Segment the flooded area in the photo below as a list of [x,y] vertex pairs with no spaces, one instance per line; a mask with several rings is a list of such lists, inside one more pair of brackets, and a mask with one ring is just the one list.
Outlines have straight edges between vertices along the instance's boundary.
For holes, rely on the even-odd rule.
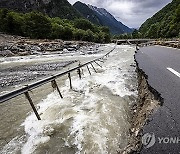
[[[19,56],[11,57],[0,57],[0,73],[1,71],[0,78],[0,94],[2,94],[6,92],[6,90],[12,90],[13,87],[15,89],[23,85],[26,85],[41,79],[58,73],[62,71],[67,68],[71,68],[71,64],[81,61],[86,61],[95,57],[102,56],[104,50],[101,49],[100,45],[97,45],[99,44],[87,47],[82,47],[78,50],[67,51],[59,52],[46,52],[42,54],[38,55]],[[74,64],[77,66],[78,64],[79,63]]]
[[[103,59],[103,62],[99,63],[102,67],[94,64],[97,73],[95,73],[91,65],[89,65],[91,76],[85,66],[81,70],[83,74],[80,81],[76,70],[72,75],[72,85],[73,89],[69,89],[69,81],[67,75],[57,80],[58,85],[63,96],[62,100],[57,91],[53,91],[50,83],[31,91],[30,95],[37,108],[42,120],[38,121],[29,104],[23,95],[14,98],[0,105],[1,122],[0,127],[0,153],[5,154],[45,154],[54,154],[58,153],[69,154],[85,154],[83,153],[91,154],[95,153],[100,154],[111,153],[113,154],[119,152],[128,145],[129,130],[131,126],[131,106],[136,103],[137,93],[137,75],[135,71],[134,52],[135,48],[127,45],[117,45],[114,51],[107,58]],[[0,68],[2,72],[0,78],[1,86],[5,79],[9,83],[16,75],[19,77],[18,71],[22,74],[23,82],[14,82],[10,88],[5,84],[1,88],[1,95],[15,88],[20,87],[27,83],[26,79],[32,75],[34,78],[31,82],[47,76],[62,72],[76,66],[80,63],[86,62],[92,59],[100,57],[114,48],[115,44],[108,44],[101,46],[94,46],[92,51],[99,51],[94,54],[86,54],[86,52],[73,53],[64,55],[58,54],[33,56],[6,58],[1,58]],[[38,77],[31,74],[40,74]]]

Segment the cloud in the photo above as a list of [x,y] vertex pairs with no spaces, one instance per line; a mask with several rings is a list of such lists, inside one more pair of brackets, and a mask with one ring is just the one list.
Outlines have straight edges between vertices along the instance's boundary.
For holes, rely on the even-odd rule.
[[[146,19],[150,17],[167,4],[173,0],[79,0],[84,3],[89,4],[102,8],[104,8],[113,15],[116,19],[120,21],[126,25],[130,27],[139,27]],[[73,4],[78,0],[67,0],[72,4]]]

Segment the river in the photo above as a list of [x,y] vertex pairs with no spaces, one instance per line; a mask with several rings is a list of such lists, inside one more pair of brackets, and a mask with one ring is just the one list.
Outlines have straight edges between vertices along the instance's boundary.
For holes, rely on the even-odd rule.
[[[128,145],[129,130],[131,126],[131,108],[134,103],[136,103],[137,93],[137,76],[135,71],[134,54],[135,48],[127,45],[117,45],[114,51],[101,64],[102,68],[94,64],[97,71],[97,73],[93,72],[93,69],[89,65],[92,75],[89,75],[87,68],[83,68],[83,75],[81,81],[78,77],[76,71],[72,75],[72,83],[73,89],[70,90],[69,85],[69,81],[67,77],[63,77],[57,81],[63,96],[62,100],[56,91],[53,91],[49,83],[32,91],[30,94],[37,108],[42,120],[38,121],[24,96],[20,96],[0,105],[1,122],[0,127],[0,149],[2,154],[56,154],[62,153],[65,154],[85,154],[83,153],[89,154],[93,153],[100,154],[110,153],[113,154],[119,152]],[[34,66],[38,64],[56,64],[60,62],[66,65],[57,70],[58,72],[66,70],[77,65],[79,60],[83,63],[88,60],[99,57],[111,50],[114,46],[114,44],[107,44],[102,46],[98,47],[99,52],[95,54],[82,55],[78,54],[60,56],[54,55],[40,55],[33,58],[30,56],[23,59],[17,59],[9,60],[9,58],[5,58],[1,59],[1,70],[5,73],[9,66],[18,68],[27,68],[28,65]],[[14,85],[10,88],[7,86],[1,89],[1,95],[13,89],[19,88],[25,84],[25,83],[18,85]],[[46,75],[51,75],[57,71],[50,70]],[[30,69],[28,73],[32,74]],[[34,78],[31,82],[35,81]]]

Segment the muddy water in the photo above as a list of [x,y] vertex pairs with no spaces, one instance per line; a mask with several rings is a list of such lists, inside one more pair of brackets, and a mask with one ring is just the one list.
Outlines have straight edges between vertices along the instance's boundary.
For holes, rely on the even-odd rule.
[[[60,52],[47,53],[44,55],[35,55],[11,57],[0,57],[0,94],[6,93],[6,91],[11,91],[12,89],[16,89],[24,85],[26,85],[38,80],[63,71],[66,70],[71,67],[71,64],[75,63],[75,67],[79,64],[77,62],[78,60],[82,61],[86,61],[95,57],[102,56],[102,55],[105,50],[103,50],[105,47],[101,45],[101,46],[97,44],[97,45],[87,47],[79,48],[81,49],[75,51],[71,51],[68,53],[58,53]],[[92,54],[94,52],[97,54]]]
[[[72,82],[73,86],[73,90],[69,90],[69,83],[66,76],[58,80],[58,84],[63,95],[63,99],[61,99],[57,92],[52,90],[51,86],[47,84],[33,91],[30,94],[36,104],[42,120],[38,121],[33,113],[32,113],[28,103],[22,95],[0,106],[1,121],[0,130],[1,153],[21,153],[26,154],[31,153],[35,153],[39,154],[44,153],[52,154],[57,153],[101,153],[116,153],[127,145],[127,138],[129,134],[130,122],[131,117],[130,112],[130,106],[135,102],[137,93],[136,90],[136,76],[133,57],[134,53],[134,48],[127,46],[117,46],[114,52],[112,52],[108,58],[102,64],[101,62],[102,68],[96,65],[97,73],[94,73],[92,68],[90,67],[92,75],[90,76],[86,68],[83,68],[83,78],[79,80],[76,72],[74,72]],[[110,44],[103,47],[102,53],[107,52],[115,46]],[[80,61],[84,61],[95,57],[92,55],[87,58],[79,56]]]

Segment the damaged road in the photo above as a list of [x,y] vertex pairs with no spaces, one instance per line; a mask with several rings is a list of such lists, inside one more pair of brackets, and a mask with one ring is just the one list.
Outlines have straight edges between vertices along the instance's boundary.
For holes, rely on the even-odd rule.
[[[180,50],[176,49],[158,46],[151,46],[142,48],[135,54],[135,59],[138,65],[139,69],[143,70],[147,77],[147,80],[150,86],[154,88],[158,92],[157,96],[162,98],[158,99],[161,100],[162,106],[153,112],[147,121],[146,125],[143,128],[143,135],[147,133],[151,133],[151,137],[148,143],[143,146],[140,153],[147,154],[152,153],[150,154],[160,153],[167,154],[171,154],[180,153],[180,122],[180,79],[179,75],[180,69]],[[177,139],[176,142],[171,142],[170,138]],[[155,141],[152,140],[153,137],[155,137]],[[164,139],[160,143],[160,139]],[[161,94],[161,96],[158,95]]]

